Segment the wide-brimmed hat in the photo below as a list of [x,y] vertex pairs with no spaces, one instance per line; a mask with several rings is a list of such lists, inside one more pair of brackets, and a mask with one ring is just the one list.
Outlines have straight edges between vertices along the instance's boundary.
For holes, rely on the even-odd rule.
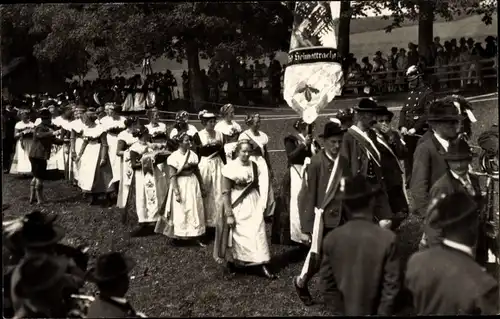
[[68,267],[68,263],[66,258],[49,256],[50,255],[34,255],[26,258],[20,265],[20,278],[14,288],[14,290],[17,296],[23,298],[27,298],[36,293],[39,294],[55,286],[63,277]]
[[389,110],[387,106],[379,106],[379,110],[376,113],[381,116],[389,116],[391,120],[394,116],[394,114],[393,112]]
[[375,112],[379,110],[379,108],[377,104],[373,99],[368,98],[365,98],[361,99],[357,107],[354,107],[354,110],[358,112]]
[[359,174],[353,177],[341,180],[339,197],[338,198],[342,200],[350,200],[348,201],[366,199],[372,196],[380,191],[381,189],[379,185],[375,186],[369,183],[365,176]]
[[459,121],[464,119],[464,116],[462,116],[457,108],[451,100],[437,100],[431,104],[428,115],[425,117],[429,121],[443,122],[450,121]]
[[121,277],[128,274],[132,270],[136,263],[130,258],[119,252],[111,252],[98,257],[95,267],[93,267],[87,272],[87,276],[90,281],[97,282],[101,282],[110,281]]
[[458,192],[447,195],[442,195],[439,197],[432,200],[428,209],[429,211],[429,225],[433,228],[441,229],[444,228],[453,228],[457,226],[468,224],[476,215],[478,207],[477,203],[467,194],[463,192]]
[[322,138],[326,139],[333,136],[343,135],[347,130],[342,128],[340,123],[329,121],[331,122],[329,122],[325,124],[323,134],[320,134],[319,137]]
[[63,238],[65,234],[65,230],[61,226],[53,224],[58,216],[45,214],[35,211],[25,217],[25,220],[19,234],[20,240],[25,247],[43,247],[55,244]]
[[460,138],[453,141],[449,144],[448,150],[444,155],[445,160],[454,161],[467,160],[471,160],[473,156],[473,154],[469,145],[466,141]]

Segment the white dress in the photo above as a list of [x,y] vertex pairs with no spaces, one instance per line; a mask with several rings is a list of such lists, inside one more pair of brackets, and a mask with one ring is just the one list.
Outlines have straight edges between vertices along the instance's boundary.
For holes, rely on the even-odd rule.
[[[76,155],[78,155],[80,151],[83,144],[83,136],[82,138],[83,131],[86,126],[82,121],[81,119],[75,119],[70,123],[69,128],[76,133],[75,144],[75,151]],[[75,181],[78,181],[79,177],[79,171],[80,163],[76,163],[71,160],[73,173],[73,177]],[[71,153],[70,156],[71,158]]]
[[101,151],[103,151],[100,139],[101,135],[105,132],[103,127],[99,125],[92,127],[85,127],[83,130],[83,138],[88,141],[88,143],[84,150],[79,163],[79,175],[78,186],[85,192],[98,193],[102,193],[110,191],[109,187],[112,177],[111,167],[108,160],[104,166],[100,166]]
[[[188,124],[188,128],[187,133],[189,136],[194,136],[198,131],[194,125]],[[178,133],[178,132],[177,128],[174,127],[170,133],[170,138],[173,139]]]
[[107,133],[106,135],[108,146],[108,154],[109,160],[111,167],[113,176],[112,183],[119,182],[120,180],[120,158],[116,155],[117,149],[118,139],[118,135],[121,131],[125,130],[125,117],[121,116],[116,120],[109,116],[105,116],[100,120],[100,124]]
[[[63,145],[59,145],[53,144],[52,146],[51,153],[50,157],[47,162],[47,170],[55,170],[64,171],[65,167],[64,160],[64,149]],[[58,129],[62,127],[64,123],[64,119],[60,116],[51,119],[51,124],[57,127]],[[35,127],[41,123],[41,119],[39,117],[35,122]]]
[[[29,153],[33,143],[33,133],[20,137],[17,141],[15,148],[15,153],[12,162],[10,170],[10,174],[31,174],[31,163],[29,160]],[[16,123],[15,130],[34,129],[35,125],[31,121],[27,123],[21,121]]]
[[133,170],[131,166],[130,157],[130,146],[137,142],[137,138],[135,137],[129,132],[126,130],[118,134],[117,139],[122,141],[126,144],[128,148],[120,159],[120,179],[119,188],[117,196],[117,208],[124,208],[126,207],[130,189],[133,178]]
[[[265,181],[268,172],[262,171],[258,165],[258,173],[259,187],[250,191],[237,205],[233,207],[233,213],[235,221],[235,226],[232,232],[232,246],[230,249],[232,257],[235,261],[241,262],[252,265],[264,264],[270,262],[270,254],[265,227],[264,216],[265,198],[262,198],[258,193],[265,193],[267,186]],[[223,176],[231,180],[236,184],[247,184],[252,182],[255,178],[252,165],[243,165],[238,158],[225,166],[222,171]],[[233,185],[231,192],[231,200],[233,204],[242,193],[245,186]]]
[[[221,172],[224,164],[218,152],[214,152],[208,156],[200,156],[199,168],[203,183],[204,188],[207,192],[206,196],[204,199],[205,221],[207,227],[216,227],[217,221],[221,218],[223,210],[222,187],[222,176]],[[215,136],[213,139],[205,129],[204,129],[198,132],[202,147],[217,144],[222,146],[223,142],[223,137],[222,133],[215,131]]]
[[175,169],[177,173],[177,180],[181,201],[177,203],[174,193],[173,178],[170,179],[171,183],[169,187],[165,210],[161,217],[158,221],[156,227],[155,232],[160,233],[172,238],[198,237],[205,233],[205,217],[199,181],[192,171],[193,167],[198,165],[198,157],[195,152],[191,151],[182,154],[180,150],[176,150],[168,157],[167,164]]
[[227,162],[231,161],[237,144],[237,138],[242,131],[241,126],[237,122],[233,120],[231,124],[229,124],[224,120],[218,122],[215,126],[215,130],[223,134],[228,139],[236,139],[236,142],[226,142],[224,146],[224,150],[226,155],[226,160]]
[[[259,182],[264,182],[268,187],[264,189],[265,193],[261,193],[261,196],[265,196],[267,203],[265,211],[264,216],[269,217],[274,214],[275,204],[274,192],[272,186],[270,178],[270,173],[269,168],[263,156],[257,156],[253,155],[249,158],[255,162],[263,173],[263,177]],[[264,154],[264,147],[268,144],[269,140],[268,136],[264,132],[260,131],[258,136],[254,135],[251,130],[246,130],[239,135],[239,140],[248,139],[259,148],[262,154]]]

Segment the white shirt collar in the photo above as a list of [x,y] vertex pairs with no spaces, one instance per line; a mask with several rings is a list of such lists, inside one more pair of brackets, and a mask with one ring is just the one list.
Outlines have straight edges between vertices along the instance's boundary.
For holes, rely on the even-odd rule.
[[449,145],[449,141],[448,141],[444,139],[440,136],[434,131],[434,135],[438,141],[447,153]]
[[463,177],[457,174],[457,173],[452,170],[450,170],[451,175],[455,178],[460,181],[464,180],[470,183],[471,183],[470,177],[468,172],[465,176],[466,177]]
[[442,242],[445,245],[449,247],[463,252],[473,257],[473,252],[472,248],[466,245],[444,238]]
[[111,297],[109,298],[121,304],[127,304],[128,302],[125,298],[121,297]]

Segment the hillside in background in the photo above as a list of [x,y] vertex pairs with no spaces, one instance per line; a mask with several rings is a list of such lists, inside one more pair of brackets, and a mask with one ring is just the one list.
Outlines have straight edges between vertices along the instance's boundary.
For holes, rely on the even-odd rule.
[[[407,48],[409,42],[417,43],[418,37],[418,29],[417,22],[408,21],[403,27],[395,29],[388,33],[383,29],[391,22],[380,17],[366,17],[368,18],[354,19],[351,23],[351,52],[355,54],[359,61],[364,56],[372,57],[376,51],[381,50],[385,56],[390,52],[390,48],[394,46]],[[446,40],[463,37],[471,37],[478,41],[483,41],[487,35],[497,35],[497,16],[493,16],[493,23],[490,25],[485,25],[481,20],[481,16],[458,16],[456,20],[447,22],[442,19],[437,21],[434,25],[434,36],[441,36],[442,44]],[[181,83],[180,76],[183,70],[187,70],[187,62],[179,63],[175,61],[163,58],[152,61],[153,72],[163,72],[169,68],[175,76],[179,84]],[[283,65],[287,60],[287,52],[277,52],[277,58]],[[140,72],[141,68],[139,67],[123,75],[127,77]],[[209,60],[200,59],[200,64],[201,68],[208,68]],[[88,79],[94,79],[97,74],[91,71],[86,77]]]

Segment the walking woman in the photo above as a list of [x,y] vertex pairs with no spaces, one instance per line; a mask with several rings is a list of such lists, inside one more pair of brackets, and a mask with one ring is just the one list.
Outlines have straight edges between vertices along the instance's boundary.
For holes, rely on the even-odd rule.
[[97,115],[92,107],[82,117],[85,127],[82,135],[83,139],[83,143],[76,160],[79,165],[79,176],[78,185],[84,193],[91,194],[91,205],[98,204],[101,195],[105,194],[108,201],[102,204],[109,204],[109,196],[111,189],[109,186],[112,179],[112,173],[110,164],[108,158],[108,148],[106,134],[103,127],[96,123]]
[[129,149],[131,166],[133,170],[133,177],[135,192],[135,205],[139,226],[130,234],[134,237],[146,235],[154,233],[154,229],[159,215],[158,215],[161,204],[166,195],[166,181],[154,163],[163,162],[167,159],[168,154],[159,154],[153,151],[148,145],[151,139],[148,129],[142,125],[134,131],[133,136],[138,139],[136,143],[132,144]]
[[17,139],[14,156],[12,162],[10,169],[10,174],[30,174],[32,170],[31,164],[29,158],[30,150],[32,146],[33,142],[34,123],[30,121],[29,116],[29,110],[21,110],[19,113],[20,121],[15,124],[14,130],[14,138]]
[[78,185],[79,173],[79,165],[76,161],[77,156],[80,152],[83,144],[83,136],[82,136],[85,125],[82,120],[83,115],[86,110],[84,106],[80,105],[75,108],[74,116],[74,120],[70,123],[71,133],[70,141],[71,155],[71,163],[73,179],[73,183],[75,186]]
[[279,200],[280,205],[276,209],[273,222],[272,239],[272,244],[283,244],[288,245],[296,243],[301,244],[308,244],[308,236],[302,233],[298,205],[298,198],[307,165],[310,161],[311,157],[318,152],[321,148],[318,142],[314,140],[308,126],[301,118],[295,122],[294,127],[298,133],[284,137],[285,150],[287,155],[288,164],[288,168],[283,179]]
[[223,177],[223,186],[225,227],[224,238],[215,244],[220,246],[220,257],[228,261],[227,265],[229,272],[235,272],[242,268],[253,268],[257,273],[270,279],[275,279],[276,277],[267,266],[271,259],[266,234],[264,218],[264,212],[267,202],[267,170],[262,170],[260,166],[251,160],[252,146],[250,141],[241,139],[236,146],[237,159],[228,163],[222,170]]
[[188,123],[188,113],[185,111],[180,111],[176,113],[174,126],[171,132],[170,133],[170,138],[173,139],[179,134],[183,132],[185,132],[190,136],[192,137],[198,131],[195,126],[192,125]]
[[164,212],[156,224],[155,232],[163,234],[173,239],[173,243],[179,243],[180,240],[195,240],[201,246],[206,246],[200,239],[205,233],[205,216],[203,204],[204,191],[202,187],[202,180],[198,166],[199,161],[196,153],[191,150],[192,138],[186,131],[177,135],[178,149],[171,154],[167,160],[167,164],[169,168],[170,183]]
[[63,148],[64,171],[65,179],[70,182],[72,181],[72,162],[70,154],[71,154],[71,133],[72,129],[71,127],[71,123],[73,119],[73,113],[72,106],[68,106],[63,110],[60,121],[61,129],[61,134],[63,141]]
[[117,105],[113,103],[105,103],[105,109],[106,115],[100,120],[100,124],[106,132],[106,136],[108,148],[108,156],[113,175],[111,189],[112,187],[113,192],[118,192],[117,184],[120,180],[120,159],[117,155],[118,138],[118,134],[125,130],[125,117],[119,115],[116,111]]
[[117,196],[117,208],[125,209],[127,205],[127,201],[133,178],[133,170],[131,165],[129,148],[138,140],[133,134],[138,121],[137,117],[129,117],[124,122],[126,129],[118,134],[117,138],[118,142],[117,149],[117,155],[120,160],[120,169],[119,188]]
[[259,113],[246,116],[245,124],[250,128],[240,134],[239,140],[248,139],[252,147],[250,159],[256,163],[261,171],[266,173],[262,177],[266,181],[262,181],[266,187],[265,189],[266,193],[267,204],[264,211],[264,216],[266,219],[272,217],[274,213],[275,205],[274,192],[272,186],[272,181],[273,175],[270,163],[269,155],[267,149],[267,145],[269,141],[268,135],[259,130],[261,121]]
[[215,126],[215,130],[223,134],[224,142],[224,149],[226,157],[226,161],[234,160],[234,150],[236,146],[239,136],[242,131],[241,127],[234,119],[234,106],[231,104],[227,104],[222,106],[220,110],[220,115],[222,116],[222,120],[218,122]]
[[31,163],[33,178],[30,184],[30,203],[34,203],[36,197],[37,204],[43,204],[45,200],[43,193],[43,182],[46,177],[47,169],[47,162],[50,156],[52,145],[55,143],[62,144],[62,141],[58,138],[60,131],[53,130],[51,124],[51,113],[47,110],[41,110],[40,115],[41,123],[34,129],[33,142],[29,155],[29,159]]

